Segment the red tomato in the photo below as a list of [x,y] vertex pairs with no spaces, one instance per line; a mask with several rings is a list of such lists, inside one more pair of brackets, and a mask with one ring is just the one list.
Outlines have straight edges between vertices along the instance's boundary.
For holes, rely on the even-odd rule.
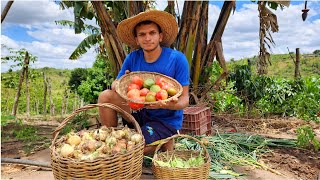
[[142,108],[143,106],[144,108],[144,104],[141,104],[130,102],[129,103],[130,108],[134,110],[138,110]]
[[149,91],[149,89],[145,88],[144,88],[140,90],[140,96],[146,96]]
[[139,85],[135,84],[130,84],[128,87],[127,92],[128,92],[133,89],[137,89],[140,90],[140,89]]
[[131,82],[134,84],[138,85],[139,86],[139,90],[143,85],[143,79],[140,77],[136,75],[136,76],[133,77]]
[[159,76],[156,80],[155,84],[160,86],[161,89],[166,83],[164,78],[160,77]]
[[[131,108],[131,109],[136,110],[138,110],[142,108],[143,106],[144,108],[144,104],[137,103],[131,102],[128,103]],[[138,102],[145,102],[145,97],[136,97],[132,99],[136,100]]]

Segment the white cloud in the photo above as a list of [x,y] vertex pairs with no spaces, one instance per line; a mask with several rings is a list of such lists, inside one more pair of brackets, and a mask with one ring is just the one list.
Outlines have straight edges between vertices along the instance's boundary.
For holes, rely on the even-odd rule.
[[[86,36],[85,34],[75,34],[73,29],[55,24],[55,21],[60,20],[73,20],[73,9],[61,10],[59,9],[59,5],[51,1],[14,1],[14,2],[2,26],[2,31],[13,31],[10,29],[15,28],[22,27],[26,30],[26,34],[34,40],[31,41],[15,40],[16,37],[9,37],[1,34],[1,43],[5,44],[9,47],[13,48],[17,50],[25,48],[33,55],[38,57],[38,61],[31,66],[35,68],[47,67],[64,68],[72,69],[79,67],[92,67],[96,54],[91,48],[84,56],[77,60],[70,60],[68,59],[72,52]],[[11,64],[2,64],[1,71],[3,72],[8,70]],[[6,56],[8,52],[3,49],[2,56]],[[95,23],[92,21],[87,21],[92,25]]]
[[[302,21],[301,15],[301,11],[304,6],[304,1],[297,5],[291,5],[281,10],[280,9],[273,11],[277,16],[279,27],[279,32],[275,33],[271,33],[276,45],[270,49],[272,53],[288,53],[287,46],[292,52],[296,48],[300,48],[301,53],[311,53],[315,50],[320,48],[320,38],[318,38],[320,32],[320,28],[319,12],[320,2],[311,1],[308,6],[310,10],[306,21]],[[257,5],[253,3],[251,4],[244,4],[241,8],[237,8],[235,13],[230,16],[223,35],[222,41],[226,60],[230,60],[232,58],[238,59],[258,55],[259,47],[259,22]],[[209,27],[217,22],[209,21]],[[315,20],[311,18],[316,16],[319,18]],[[211,9],[214,6],[210,6]]]
[[73,14],[72,9],[65,10],[61,10],[59,9],[59,5],[52,1],[21,1],[17,0],[19,1],[14,1],[8,13],[4,22],[4,23],[8,23],[24,25],[26,26],[33,25],[40,25],[42,26],[44,24],[53,22],[57,20],[72,20],[73,18]]

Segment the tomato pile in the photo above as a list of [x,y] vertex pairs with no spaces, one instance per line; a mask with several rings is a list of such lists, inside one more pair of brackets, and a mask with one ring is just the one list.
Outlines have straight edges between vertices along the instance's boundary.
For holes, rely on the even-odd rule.
[[134,110],[138,110],[144,107],[144,102],[154,102],[162,100],[165,100],[177,94],[177,91],[175,87],[174,87],[169,83],[162,77],[158,77],[154,80],[155,79],[149,78],[143,79],[137,75],[134,75],[132,79],[130,84],[128,85],[127,90],[127,97],[130,99],[134,100],[136,102],[129,102],[129,106]]

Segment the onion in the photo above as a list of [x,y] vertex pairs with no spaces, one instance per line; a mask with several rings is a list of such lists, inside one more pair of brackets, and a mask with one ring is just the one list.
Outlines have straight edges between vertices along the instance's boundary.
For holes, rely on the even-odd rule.
[[99,140],[101,141],[105,141],[106,139],[108,134],[107,131],[101,130],[100,129],[99,136]]
[[72,155],[74,151],[74,147],[68,144],[64,144],[61,149],[61,154],[63,157],[67,157],[72,156]]
[[115,145],[121,148],[122,149],[126,149],[127,147],[126,148],[126,143],[122,142],[119,142]]
[[111,135],[112,136],[116,138],[116,139],[120,139],[123,138],[119,136],[121,135],[117,133],[117,131],[112,130]]
[[127,124],[123,129],[124,134],[125,132],[125,136],[128,140],[131,135],[133,133],[131,131],[127,126]]
[[93,140],[93,138],[91,134],[87,132],[84,132],[82,136],[82,141],[89,140]]
[[75,146],[80,144],[81,140],[81,138],[77,135],[73,135],[69,136],[69,138],[67,139],[67,143],[71,145],[75,145]]
[[73,155],[75,155],[73,156],[77,159],[81,159],[81,158],[83,155],[82,151],[78,150],[75,150]]
[[115,137],[111,136],[110,136],[106,138],[105,142],[108,146],[115,145],[117,143],[117,139]]
[[121,152],[121,148],[118,146],[114,146],[112,149],[112,153],[115,154],[120,153]]
[[120,139],[124,137],[126,135],[124,131],[123,130],[119,130],[115,132],[117,133],[119,138],[117,139]]
[[130,139],[132,141],[136,143],[137,144],[141,142],[142,142],[142,137],[143,139],[142,135],[141,135],[137,133],[135,134],[133,134]]
[[134,148],[135,143],[132,141],[128,141],[127,146],[127,150],[129,151]]

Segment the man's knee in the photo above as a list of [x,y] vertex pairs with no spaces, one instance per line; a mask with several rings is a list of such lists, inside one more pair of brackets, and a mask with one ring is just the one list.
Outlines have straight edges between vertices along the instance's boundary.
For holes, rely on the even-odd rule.
[[115,95],[115,92],[111,90],[107,89],[109,90],[106,90],[100,93],[98,100],[98,103],[108,103],[112,102],[113,99]]

